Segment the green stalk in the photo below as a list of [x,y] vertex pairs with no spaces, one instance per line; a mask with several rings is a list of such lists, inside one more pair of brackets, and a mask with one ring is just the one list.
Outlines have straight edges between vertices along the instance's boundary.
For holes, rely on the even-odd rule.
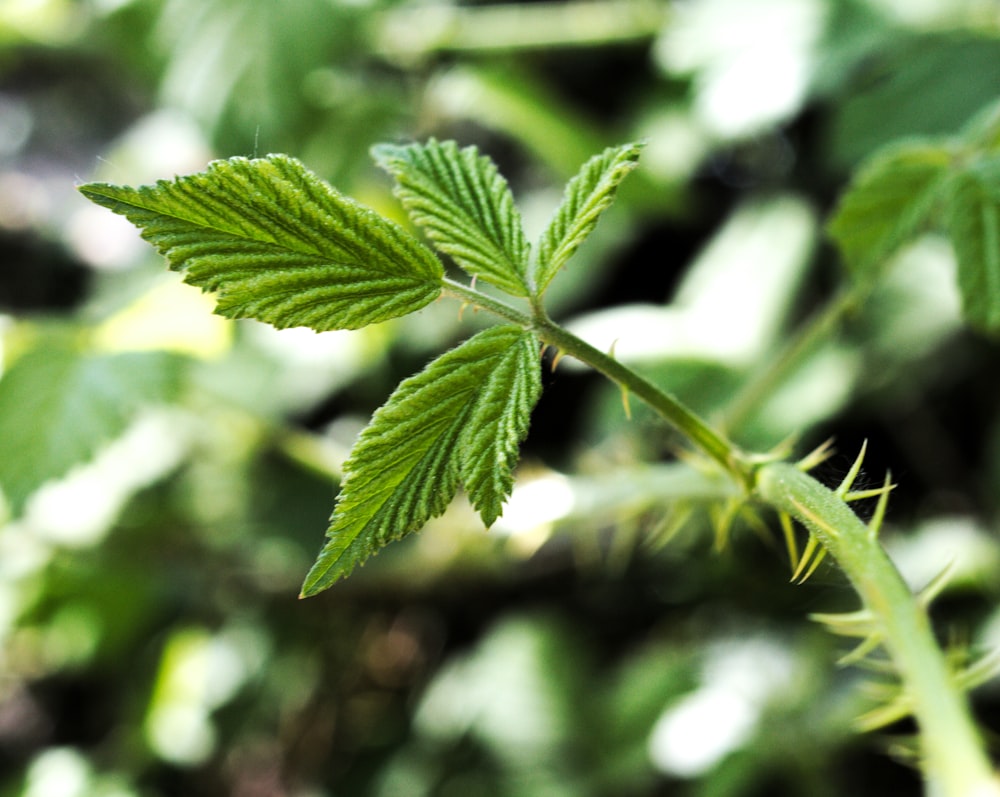
[[874,617],[882,637],[900,675],[920,729],[927,779],[934,789],[947,797],[999,797],[1000,788],[963,696],[956,687],[931,628],[929,618],[870,529],[855,514],[837,495],[788,462],[762,465],[757,474],[757,493],[766,503],[797,518],[815,535],[838,563]]
[[465,304],[474,306],[486,310],[496,316],[526,329],[531,329],[535,326],[531,315],[516,308],[499,299],[483,293],[474,288],[446,277],[442,280],[444,285],[443,294],[459,300]]
[[719,464],[749,491],[753,485],[753,468],[746,455],[730,441],[716,431],[674,396],[658,387],[608,354],[597,349],[546,318],[537,320],[533,329],[542,341],[590,366],[617,384],[626,396],[634,395],[640,398],[705,453]]
[[726,429],[735,434],[819,345],[830,339],[832,333],[846,317],[858,307],[867,291],[855,288],[846,290],[839,294],[807,321],[801,329],[792,334],[790,342],[770,361],[769,365],[752,377],[729,404],[723,417],[723,422]]
[[539,307],[530,315],[454,281],[445,279],[445,293],[487,310],[507,320],[533,330],[542,342],[590,366],[610,379],[621,388],[626,395],[635,395],[647,403],[662,417],[682,433],[706,454],[718,463],[749,491],[753,483],[753,468],[748,458],[732,443],[713,429],[675,397],[666,392],[604,352],[597,349],[550,320]]
[[436,52],[498,52],[590,46],[650,39],[659,33],[667,18],[667,5],[661,0],[572,0],[571,2],[513,3],[468,7],[442,3],[392,10],[383,19],[376,33],[376,48],[387,57],[410,59],[427,56]]
[[[896,665],[921,732],[927,777],[933,793],[946,797],[1000,797],[1000,783],[995,776],[965,700],[956,685],[932,631],[929,618],[878,541],[875,532],[863,523],[841,498],[795,466],[787,463],[768,462],[748,456],[676,399],[610,356],[586,343],[549,319],[537,305],[531,315],[452,280],[445,280],[445,293],[534,331],[542,341],[586,363],[616,383],[624,391],[636,395],[729,472],[740,485],[773,508],[787,513],[802,522],[834,557],[874,617],[885,646]],[[842,315],[848,304],[847,298],[835,303],[814,327],[822,331]],[[789,361],[796,360],[797,347],[789,350]]]

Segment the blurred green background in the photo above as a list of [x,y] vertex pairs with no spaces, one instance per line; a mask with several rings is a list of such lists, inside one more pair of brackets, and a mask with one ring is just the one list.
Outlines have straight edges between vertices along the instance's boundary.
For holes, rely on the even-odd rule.
[[[772,518],[737,523],[721,553],[710,524],[721,494],[697,494],[674,462],[677,441],[637,405],[628,421],[615,390],[566,361],[549,373],[508,511],[489,533],[461,500],[423,532],[388,548],[348,580],[311,601],[296,600],[299,584],[321,544],[346,450],[398,381],[487,320],[442,302],[397,322],[346,334],[285,330],[213,317],[211,299],[184,285],[122,219],[85,202],[74,185],[94,179],[137,184],[202,169],[211,158],[287,152],[380,213],[403,218],[367,151],[375,142],[452,137],[492,155],[510,181],[530,229],[539,230],[580,163],[606,145],[644,137],[642,164],[585,248],[554,284],[552,312],[583,336],[649,373],[707,416],[728,419],[736,440],[762,450],[797,432],[802,452],[835,433],[839,452],[820,474],[834,483],[867,437],[871,484],[890,466],[898,482],[885,541],[916,588],[954,559],[954,578],[935,608],[945,640],[977,652],[999,645],[1000,363],[996,344],[961,327],[950,246],[931,232],[898,255],[887,280],[861,311],[772,392],[727,416],[729,401],[845,279],[821,225],[855,166],[881,145],[905,137],[953,132],[999,94],[1000,4],[992,0],[602,0],[504,5],[423,0],[0,0],[0,609],[0,794],[4,797],[354,797],[587,797],[919,794],[919,776],[906,762],[907,723],[861,737],[851,723],[872,705],[869,674],[834,666],[845,645],[808,620],[808,613],[854,609],[853,595],[830,565],[795,587]],[[1000,728],[1000,689],[987,685],[973,695],[985,727]]]

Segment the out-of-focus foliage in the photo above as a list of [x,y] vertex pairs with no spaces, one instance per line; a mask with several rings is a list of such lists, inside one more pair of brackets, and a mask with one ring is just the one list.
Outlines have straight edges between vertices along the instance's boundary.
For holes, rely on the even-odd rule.
[[[672,466],[675,441],[637,405],[627,421],[617,391],[562,363],[547,377],[512,498],[490,535],[461,497],[425,531],[395,545],[320,599],[296,601],[299,584],[319,548],[345,455],[365,421],[398,381],[480,323],[444,304],[358,332],[311,333],[222,320],[118,218],[83,201],[73,187],[89,179],[135,184],[203,169],[211,158],[285,151],[382,213],[404,218],[367,151],[376,142],[451,137],[493,155],[514,187],[529,239],[544,229],[565,180],[602,147],[644,137],[643,163],[550,293],[553,307],[590,341],[637,365],[750,446],[764,449],[797,432],[809,443],[835,433],[845,453],[868,436],[873,482],[888,465],[899,480],[884,537],[916,589],[953,558],[955,570],[935,612],[957,630],[958,646],[982,650],[1000,641],[997,519],[1000,460],[995,341],[962,329],[955,252],[937,233],[922,237],[885,262],[885,281],[843,327],[808,350],[782,382],[746,392],[799,324],[845,284],[847,273],[819,231],[854,167],[886,142],[951,137],[997,95],[1000,24],[989,0],[607,0],[502,5],[329,0],[10,0],[0,5],[0,467],[5,502],[0,541],[0,794],[21,797],[205,795],[600,795],[917,794],[917,775],[878,754],[899,741],[853,735],[850,724],[870,706],[856,672],[833,669],[840,644],[805,615],[853,608],[848,591],[823,568],[805,587],[787,586],[788,567],[767,529],[737,521],[729,550],[715,553],[703,507],[728,495]],[[997,689],[976,692],[979,717],[997,729]],[[961,185],[956,205],[982,205],[975,185]],[[850,460],[828,464],[835,483]]]

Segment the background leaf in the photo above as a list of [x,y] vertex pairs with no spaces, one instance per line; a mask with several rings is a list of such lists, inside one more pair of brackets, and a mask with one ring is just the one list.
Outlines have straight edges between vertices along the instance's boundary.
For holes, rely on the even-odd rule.
[[19,360],[0,378],[0,486],[14,513],[18,514],[31,494],[45,482],[63,476],[74,466],[89,461],[102,446],[124,432],[135,412],[144,405],[166,403],[176,400],[180,384],[181,358],[160,352],[142,352],[105,355],[83,355],[64,348],[35,349]]
[[567,184],[562,202],[542,236],[534,267],[533,279],[538,293],[542,293],[555,275],[594,229],[602,213],[614,200],[619,184],[637,164],[641,145],[634,143],[608,148],[585,163],[578,174]]
[[313,595],[333,584],[386,544],[418,529],[447,508],[461,481],[469,486],[471,499],[488,525],[494,520],[511,487],[518,446],[527,431],[530,413],[540,393],[539,365],[535,337],[515,325],[489,328],[433,361],[422,372],[403,381],[360,436],[344,468],[345,478],[327,534],[330,538],[307,577],[301,594]]
[[957,173],[952,180],[948,220],[949,233],[958,261],[958,279],[962,302],[963,314],[968,322],[982,330],[993,332],[1000,331],[1000,158],[993,158]]
[[293,158],[275,154],[261,159],[236,158],[211,163],[205,172],[138,188],[96,183],[79,188],[89,199],[127,217],[192,285],[218,292],[218,313],[233,318],[255,318],[280,327],[308,326],[318,331],[358,328],[416,311],[438,297],[443,269],[436,257],[400,227],[338,193]]
[[916,232],[926,221],[935,202],[941,196],[943,183],[949,172],[953,155],[943,146],[928,141],[891,147],[874,156],[857,175],[841,199],[827,229],[837,244],[847,265],[856,276],[872,276],[892,252]]
[[376,161],[397,180],[396,193],[415,222],[424,228],[440,250],[450,255],[461,268],[516,296],[528,296],[530,291],[526,276],[529,245],[523,233],[521,218],[507,184],[490,158],[480,155],[475,147],[460,149],[453,141],[441,142],[432,139],[425,144],[413,144],[405,146],[381,145],[372,149]]

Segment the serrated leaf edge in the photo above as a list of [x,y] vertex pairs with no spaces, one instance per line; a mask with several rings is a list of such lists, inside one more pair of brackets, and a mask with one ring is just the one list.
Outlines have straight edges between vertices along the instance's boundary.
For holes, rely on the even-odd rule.
[[540,237],[531,271],[536,295],[540,296],[554,277],[591,233],[603,213],[614,201],[619,185],[637,165],[644,142],[634,142],[623,145],[610,147],[588,160],[566,186],[562,201],[555,211],[548,225]]
[[[344,467],[345,478],[327,532],[328,540],[305,580],[301,597],[315,595],[350,573],[380,547],[420,529],[430,519],[442,513],[460,485],[473,480],[479,455],[491,456],[489,445],[475,439],[484,432],[484,398],[483,387],[489,387],[500,368],[495,367],[483,379],[473,373],[472,387],[460,392],[473,394],[455,414],[443,416],[435,421],[443,427],[443,437],[426,445],[420,457],[448,458],[426,469],[442,480],[437,484],[423,483],[416,502],[398,492],[398,487],[413,475],[412,466],[385,489],[391,492],[360,524],[351,514],[357,505],[370,510],[378,496],[366,491],[367,485],[381,473],[368,474],[365,468],[385,468],[378,456],[365,461],[369,449],[392,448],[392,436],[402,434],[408,427],[396,424],[396,418],[412,418],[416,407],[432,400],[438,406],[449,397],[440,395],[448,380],[456,381],[458,369],[485,369],[490,359],[514,357],[540,371],[534,334],[514,325],[507,325],[486,329],[430,363],[423,371],[403,381],[375,415],[356,443]],[[495,483],[484,492],[474,485],[469,498],[487,526],[492,524],[511,488],[518,447],[527,431],[529,416],[541,390],[539,371],[532,378],[517,380],[513,394],[514,411],[508,415],[509,422],[493,436],[494,466],[501,471]],[[416,508],[407,519],[376,517],[390,501],[409,500]],[[494,355],[463,362],[466,354],[485,343],[495,345]],[[354,548],[350,562],[341,561]],[[449,444],[438,451],[440,439]],[[361,479],[360,493],[354,485]]]

